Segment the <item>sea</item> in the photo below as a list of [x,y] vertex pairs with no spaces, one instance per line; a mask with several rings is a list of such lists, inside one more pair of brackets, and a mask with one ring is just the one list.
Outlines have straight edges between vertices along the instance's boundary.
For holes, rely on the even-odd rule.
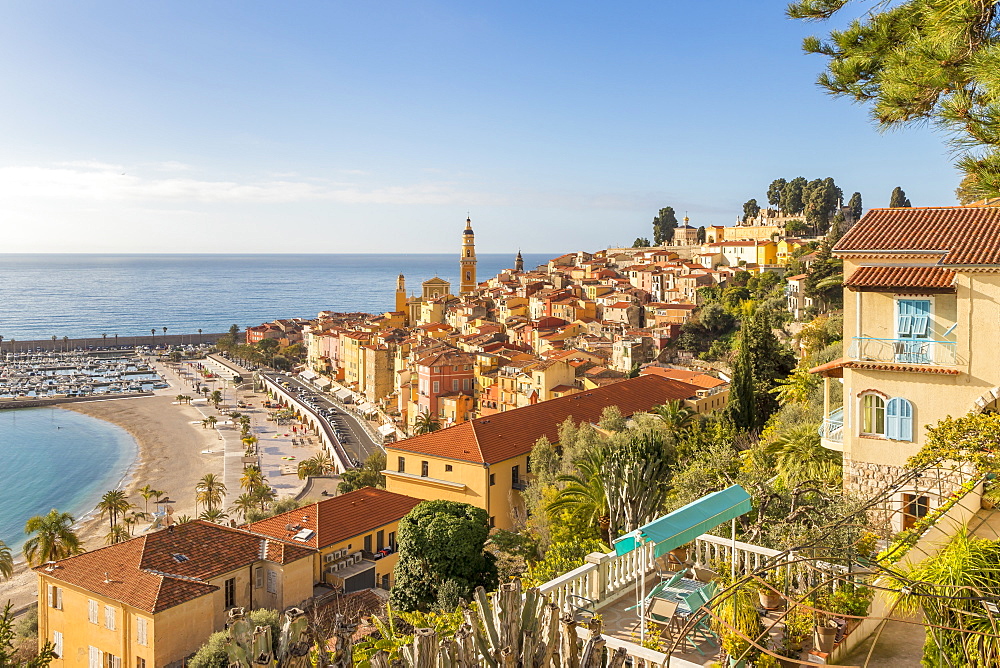
[[116,425],[71,411],[54,408],[0,409],[0,539],[17,555],[25,539],[24,524],[31,516],[47,514],[53,508],[70,513],[77,521],[91,514],[104,492],[119,486],[137,456],[137,444],[129,433]]
[[[227,332],[233,323],[242,328],[279,318],[314,317],[321,311],[381,313],[393,309],[397,275],[403,273],[408,293],[419,294],[421,281],[437,276],[458,284],[460,257],[456,254],[341,254],[281,255],[53,254],[0,254],[0,334],[7,340],[102,337],[148,335],[152,328],[172,334]],[[513,254],[478,254],[477,276],[481,282],[514,265]],[[533,268],[559,254],[524,254],[525,268]]]
[[[421,281],[437,276],[459,285],[458,252],[451,254],[305,254],[301,255],[147,254],[0,254],[0,337],[22,341],[36,339],[145,335],[153,328],[172,334],[225,332],[234,324],[242,328],[279,318],[314,317],[321,311],[381,313],[393,309],[397,276],[403,273],[408,293],[419,294]],[[129,434],[111,423],[57,408],[0,410],[0,540],[18,551],[24,539],[23,526],[28,517],[56,508],[79,519],[92,511],[102,493],[119,485],[137,455],[137,444]],[[477,276],[481,282],[514,265],[514,254],[478,254]],[[524,254],[525,268],[534,268],[559,254]]]

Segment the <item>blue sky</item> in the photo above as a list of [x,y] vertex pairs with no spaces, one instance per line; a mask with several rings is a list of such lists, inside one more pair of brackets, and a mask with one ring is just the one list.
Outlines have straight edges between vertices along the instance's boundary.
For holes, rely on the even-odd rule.
[[887,205],[892,187],[902,185],[915,206],[953,204],[958,178],[940,136],[921,128],[879,135],[861,107],[827,96],[813,84],[825,60],[800,52],[801,38],[824,28],[787,20],[783,1],[650,2],[336,2],[8,0],[0,5],[0,128],[0,249],[6,252],[442,252],[457,248],[466,213],[471,212],[481,252],[560,252],[624,244],[648,233],[658,207],[670,205],[696,225],[731,224],[751,196],[763,202],[767,186],[776,177],[834,178],[847,194],[860,190],[866,207]]

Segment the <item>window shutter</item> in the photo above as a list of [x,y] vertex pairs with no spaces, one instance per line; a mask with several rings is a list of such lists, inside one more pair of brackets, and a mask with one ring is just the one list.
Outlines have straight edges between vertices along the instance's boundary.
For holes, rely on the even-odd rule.
[[98,618],[98,601],[90,599],[92,600],[88,600],[88,618],[89,622],[95,624],[99,623]]
[[894,440],[899,440],[899,398],[892,398],[886,403],[885,418],[885,437]]
[[102,662],[101,653],[99,649],[93,646],[89,646],[89,668],[102,668]]
[[256,567],[255,572],[255,587],[260,588],[264,586],[263,575],[264,571],[263,567]]
[[115,630],[116,627],[115,610],[113,607],[106,605],[104,609],[105,615],[105,625],[107,629],[111,630]]
[[59,587],[55,587],[56,604],[56,608],[62,610],[63,608],[62,596],[63,590]]
[[929,316],[923,315],[921,316],[916,316],[913,318],[912,335],[915,337],[925,337],[928,335],[929,323]]
[[136,617],[137,643],[142,646],[147,646],[147,620],[142,617]]
[[62,632],[58,631],[53,631],[53,641],[54,649],[58,657],[62,657],[63,651],[63,636]]
[[55,587],[52,585],[48,585],[48,603],[49,607],[55,607]]
[[886,406],[886,437],[893,440],[906,441],[912,441],[912,405],[908,400],[898,397],[891,398]]

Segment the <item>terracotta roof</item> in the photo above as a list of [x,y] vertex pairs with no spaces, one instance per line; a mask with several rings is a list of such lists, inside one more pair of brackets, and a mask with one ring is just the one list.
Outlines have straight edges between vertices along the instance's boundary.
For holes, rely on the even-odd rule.
[[611,385],[468,421],[449,428],[411,438],[386,446],[387,450],[416,453],[478,463],[492,464],[528,453],[542,435],[557,443],[559,425],[571,416],[575,421],[597,422],[603,409],[608,406],[618,406],[624,416],[646,411],[669,400],[686,399],[695,395],[698,388],[693,385],[657,376],[648,375],[620,381]]
[[915,288],[928,289],[936,291],[947,290],[954,290],[953,283],[955,275],[954,271],[935,266],[900,267],[884,266],[865,266],[857,269],[844,283],[844,287],[855,291],[876,290],[882,288]]
[[692,371],[684,369],[673,369],[653,366],[649,366],[640,369],[640,375],[657,375],[665,378],[669,378],[687,383],[706,389],[710,389],[728,384],[720,379],[701,372]]
[[[293,543],[289,547],[299,544],[311,548],[323,548],[370,531],[400,519],[422,500],[381,489],[367,487],[355,491],[314,503],[249,525],[245,528],[251,533],[265,536],[288,543]],[[293,538],[302,529],[309,529],[314,532],[309,539],[300,543]]]
[[914,208],[871,209],[836,245],[833,252],[843,253],[876,252],[921,253],[942,254],[941,265],[971,265],[1000,264],[1000,210],[996,207],[929,207]]
[[50,573],[45,566],[35,567],[35,571],[55,579],[153,613],[215,591],[219,588],[206,581],[265,559],[285,564],[310,556],[314,552],[304,547],[288,545],[276,550],[268,540],[243,531],[196,520],[169,529],[147,534],[124,542],[61,560]]
[[904,364],[863,361],[855,361],[843,357],[813,368],[808,372],[838,378],[843,377],[843,368],[898,372],[910,372],[951,375],[959,375],[960,371],[956,369],[920,364]]

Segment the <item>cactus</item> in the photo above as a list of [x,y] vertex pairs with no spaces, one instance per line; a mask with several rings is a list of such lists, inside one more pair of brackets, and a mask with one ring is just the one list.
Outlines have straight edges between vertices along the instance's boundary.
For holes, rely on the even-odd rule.
[[309,660],[310,644],[308,640],[308,621],[303,612],[296,608],[290,608],[285,614],[285,622],[280,633],[278,651],[274,653],[270,626],[252,626],[243,616],[242,611],[231,615],[232,621],[229,627],[229,635],[225,647],[231,668],[251,668],[257,666],[265,666],[271,668],[307,668],[311,665]]
[[[390,659],[389,652],[381,651],[372,656],[370,662],[373,668],[599,668],[603,665],[605,640],[601,634],[601,622],[594,620],[589,625],[589,637],[580,652],[575,621],[570,615],[559,616],[559,608],[533,587],[523,594],[519,579],[505,584],[490,598],[481,586],[474,591],[475,607],[463,606],[465,622],[452,637],[439,638],[434,629],[416,629],[412,644],[403,647],[398,659]],[[609,659],[607,668],[621,668],[626,658],[625,650],[619,649]]]

